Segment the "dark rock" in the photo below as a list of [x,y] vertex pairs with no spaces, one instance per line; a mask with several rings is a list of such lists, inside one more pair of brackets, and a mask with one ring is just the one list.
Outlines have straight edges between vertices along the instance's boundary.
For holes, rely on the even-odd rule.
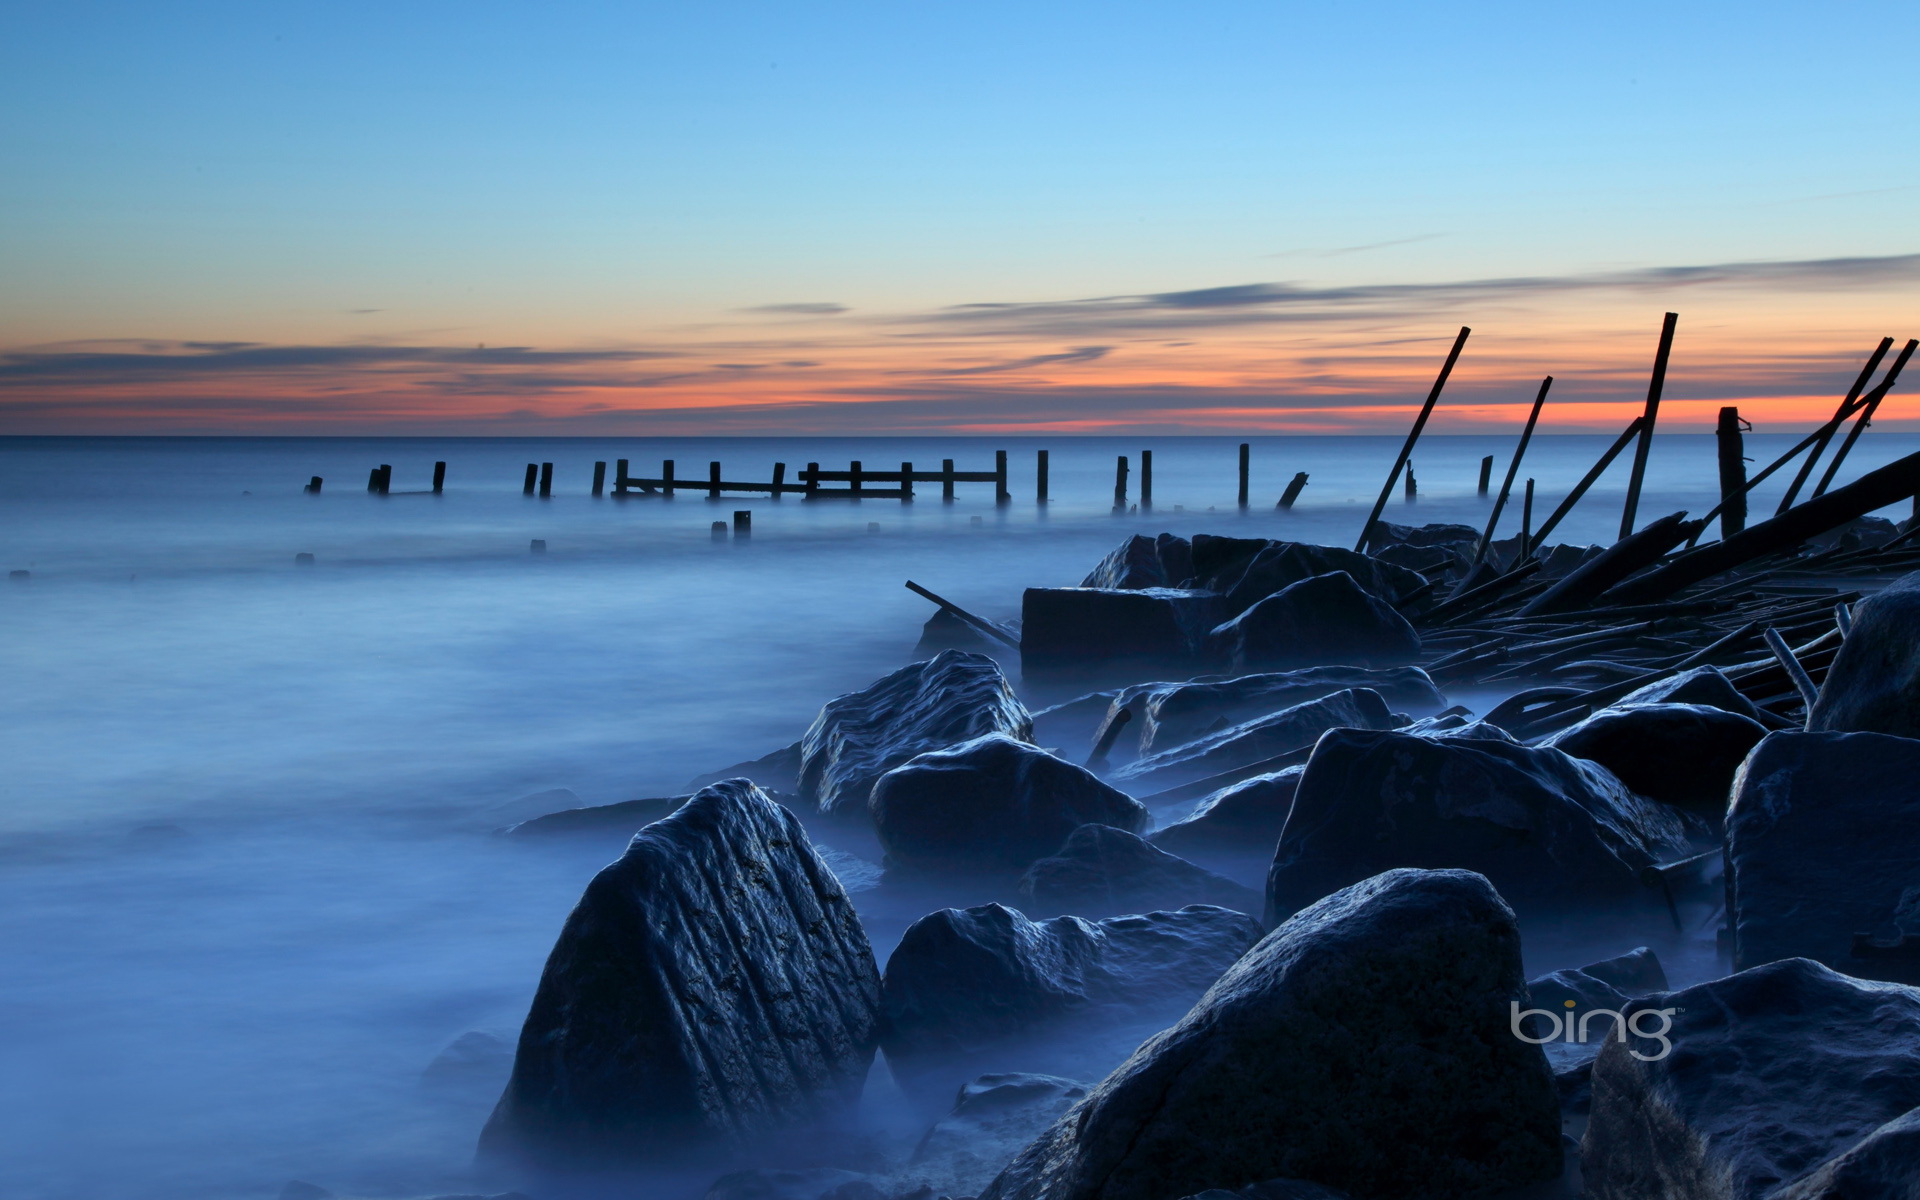
[[480,1140],[483,1155],[559,1168],[645,1163],[751,1146],[779,1130],[837,1120],[857,1098],[874,1051],[879,1013],[879,980],[867,938],[840,884],[817,856],[798,820],[746,780],[716,783],[635,837],[623,857],[597,874],[560,932],[520,1037],[511,1079]]
[[[1793,958],[1631,1004],[1627,1014],[1632,1029],[1624,1041],[1609,1035],[1593,1064],[1591,1113],[1581,1152],[1586,1195],[1594,1200],[1755,1200],[1794,1194],[1786,1189],[1920,1105],[1920,992],[1896,985],[1863,983],[1806,960]],[[1848,1197],[1905,1195],[1904,1191],[1864,1189],[1837,1193]]]
[[1082,588],[1030,588],[1023,592],[1021,658],[1024,669],[1090,668],[1106,671],[1192,664],[1205,651],[1207,633],[1218,619],[1219,599],[1212,592],[1159,588],[1133,590]]
[[1351,688],[1308,701],[1139,759],[1114,770],[1110,777],[1144,794],[1215,775],[1234,768],[1256,764],[1283,753],[1312,746],[1323,733],[1332,728],[1389,729],[1398,723],[1379,694],[1367,688]]
[[669,815],[688,800],[688,796],[638,799],[605,805],[576,808],[553,812],[511,826],[501,832],[513,837],[541,837],[612,832],[629,834]]
[[1001,648],[1001,644],[993,641],[975,627],[943,608],[937,608],[923,625],[922,632],[913,653],[930,657],[944,650],[952,649],[987,654]]
[[1742,770],[1727,819],[1727,895],[1735,969],[1802,956],[1857,976],[1920,983],[1920,953],[1856,955],[1856,934],[1895,944],[1920,937],[1920,804],[1914,785],[1920,777],[1920,741],[1872,733],[1772,733],[1758,745]]
[[951,1112],[933,1126],[921,1140],[899,1180],[924,1187],[932,1194],[976,1196],[1024,1147],[1087,1094],[1087,1086],[1072,1080],[1043,1074],[1007,1073],[984,1075],[962,1086]]
[[1304,579],[1258,601],[1212,631],[1211,638],[1216,653],[1229,660],[1237,671],[1328,665],[1393,665],[1409,662],[1419,654],[1420,638],[1409,622],[1390,606],[1365,590],[1344,571]]
[[1024,742],[996,733],[918,756],[886,773],[872,788],[871,815],[890,866],[913,870],[969,869],[1018,872],[1056,849],[1075,829],[1090,822],[1132,831],[1144,830],[1149,816],[1144,806],[1087,771]]
[[1512,1036],[1510,1006],[1524,999],[1519,933],[1512,913],[1484,878],[1465,872],[1393,871],[1328,897],[1273,932],[1229,970],[1178,1024],[1148,1042],[1022,1154],[982,1195],[983,1200],[1153,1200],[1274,1179],[1308,1179],[1361,1196],[1461,1197],[1553,1178],[1560,1168],[1559,1118],[1551,1073],[1539,1048]]
[[1184,856],[1196,852],[1240,851],[1270,858],[1283,830],[1304,765],[1252,777],[1215,792],[1201,800],[1187,817],[1149,835],[1148,840],[1158,847]]
[[1120,692],[1111,690],[1090,693],[1033,713],[1032,741],[1037,745],[1079,756],[1090,751],[1095,733],[1107,718],[1109,707]]
[[1192,574],[1192,557],[1190,545],[1186,539],[1163,533],[1156,538],[1135,535],[1114,550],[1079,585],[1085,588],[1118,589],[1179,588]]
[[1159,848],[1133,834],[1104,825],[1088,824],[1074,831],[1055,855],[1034,861],[1020,882],[1020,891],[1029,911],[1040,915],[1063,913],[1090,916],[1179,908],[1194,904],[1213,905],[1247,913],[1259,913],[1263,899],[1258,893]]
[[1844,552],[1877,547],[1892,539],[1901,529],[1886,518],[1867,516],[1848,522],[1810,538],[1803,545],[1803,552],[1816,552],[1830,550]]
[[[837,1200],[884,1200],[884,1195],[874,1185],[874,1176],[848,1170],[832,1168],[810,1168],[795,1170],[761,1169],[737,1171],[721,1177],[706,1191],[704,1200],[827,1200],[831,1196]],[[865,1189],[860,1191],[846,1191],[847,1188]]]
[[1299,581],[1336,572],[1345,572],[1370,594],[1391,602],[1401,600],[1427,585],[1420,574],[1344,548],[1259,539],[1233,539],[1198,535],[1192,542],[1195,577],[1191,585],[1224,594],[1227,615],[1240,613],[1261,600]]
[[1177,1015],[1191,1005],[1260,935],[1258,923],[1241,913],[1205,906],[1092,921],[1066,915],[1039,923],[1001,905],[990,904],[964,910],[945,909],[914,922],[888,960],[883,984],[884,1048],[895,1078],[912,1087],[961,1069],[960,1079],[980,1073],[977,1064],[1012,1055],[1027,1058],[1035,1041],[1092,1025],[1157,1020]]
[[1702,665],[1643,686],[1616,701],[1613,707],[1624,708],[1654,703],[1670,703],[1700,705],[1721,709],[1766,724],[1769,716],[1754,704],[1716,667]]
[[489,825],[496,828],[507,827],[550,813],[583,807],[583,803],[579,795],[569,788],[554,788],[523,796],[485,809],[484,818]]
[[793,794],[799,791],[798,779],[802,766],[803,742],[797,741],[759,758],[743,762],[693,779],[686,786],[689,793],[716,782],[736,778],[751,779],[770,792]]
[[802,801],[830,814],[865,814],[872,787],[882,774],[917,755],[995,732],[1024,740],[1031,735],[1031,718],[996,663],[986,656],[947,650],[928,661],[913,664],[892,673],[860,692],[844,695],[825,705],[802,740],[798,792]]
[[1859,1200],[1863,1198],[1905,1198],[1920,1195],[1920,1109],[1916,1109],[1875,1129],[1846,1152],[1785,1189],[1773,1194],[1770,1200]]
[[1809,731],[1870,732],[1920,739],[1920,574],[1910,574],[1886,589],[1854,605],[1852,626],[1833,662],[1807,724]]
[[497,1088],[510,1072],[513,1059],[513,1047],[499,1037],[480,1031],[470,1031],[459,1036],[423,1070],[422,1082],[432,1087],[458,1088],[487,1087]]
[[1138,740],[1141,754],[1172,747],[1241,722],[1348,688],[1368,688],[1378,693],[1393,709],[1425,714],[1444,708],[1447,703],[1425,671],[1413,665],[1375,669],[1349,666],[1320,666],[1291,671],[1262,673],[1217,680],[1149,684],[1136,690],[1145,697],[1138,716],[1142,728]]
[[[1571,1012],[1577,1022],[1596,1010],[1622,1013],[1632,999],[1667,990],[1667,980],[1658,959],[1649,948],[1641,947],[1627,954],[1584,967],[1558,970],[1528,982],[1529,1007],[1563,1017]],[[1564,1102],[1568,1091],[1586,1088],[1585,1077],[1564,1079],[1599,1052],[1600,1042],[1550,1038],[1549,1024],[1538,1017],[1528,1017],[1529,1035],[1548,1038],[1544,1048],[1561,1084]],[[1603,1035],[1611,1018],[1595,1017]]]
[[1306,766],[1268,879],[1268,925],[1345,886],[1391,867],[1463,868],[1485,874],[1520,911],[1563,913],[1602,901],[1664,912],[1664,901],[1639,878],[1642,868],[1683,855],[1689,826],[1676,811],[1635,795],[1603,769],[1550,748],[1531,748],[1493,737],[1419,737],[1401,733],[1343,729],[1323,735]]
[[1749,752],[1768,732],[1758,721],[1711,706],[1676,703],[1655,703],[1603,708],[1545,743],[1576,757],[1598,763],[1639,794],[1719,821],[1725,812],[1735,774]]

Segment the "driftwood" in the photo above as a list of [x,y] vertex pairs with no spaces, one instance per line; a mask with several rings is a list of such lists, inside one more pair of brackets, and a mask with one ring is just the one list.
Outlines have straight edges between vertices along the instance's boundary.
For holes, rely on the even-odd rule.
[[[1841,422],[1855,409],[1856,403],[1894,341],[1893,337],[1884,337],[1870,356],[1851,388],[1837,407],[1834,418],[1821,430],[1796,475],[1783,496],[1776,510],[1776,515],[1790,509]],[[1860,406],[1860,419],[1864,421],[1866,417],[1865,407]]]
[[904,584],[908,589],[939,606],[978,631],[1014,649],[1019,649],[1019,640],[994,623],[973,614],[908,579]]
[[1501,515],[1508,501],[1511,491],[1553,381],[1553,376],[1544,377],[1535,399],[1483,533],[1476,546],[1472,566],[1477,568],[1484,559]]
[[1870,424],[1877,408],[1920,343],[1920,339],[1909,339],[1889,370],[1887,389],[1877,389],[1878,394],[1863,406],[1853,426],[1812,493],[1814,497],[1819,497],[1827,491],[1839,468],[1861,435]]
[[1656,520],[1638,532],[1625,536],[1599,555],[1579,566],[1518,612],[1525,616],[1576,610],[1585,606],[1611,587],[1658,560],[1685,540],[1692,530],[1683,511]]

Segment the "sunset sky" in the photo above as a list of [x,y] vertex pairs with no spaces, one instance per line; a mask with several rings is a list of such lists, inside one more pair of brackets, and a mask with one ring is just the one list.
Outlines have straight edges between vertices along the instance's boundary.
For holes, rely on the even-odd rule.
[[[1905,59],[1913,12],[1904,6],[970,3],[11,4],[0,18],[0,433],[362,433],[581,434],[1368,431],[1404,428],[1460,324],[1474,328],[1433,431],[1507,429],[1551,372],[1550,430],[1614,430],[1642,400],[1663,311],[1681,314],[1663,423],[1701,428],[1728,402],[1769,430],[1804,427],[1829,411],[1881,336],[1920,336],[1920,158],[1910,144],[1920,80]],[[1920,377],[1876,423],[1920,429]]]

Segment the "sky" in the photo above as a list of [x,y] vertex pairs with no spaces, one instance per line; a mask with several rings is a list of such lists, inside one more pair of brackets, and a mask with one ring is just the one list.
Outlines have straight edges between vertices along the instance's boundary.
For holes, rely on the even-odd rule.
[[[1663,312],[1679,312],[1662,428],[1704,428],[1730,403],[1765,431],[1808,428],[1829,413],[1881,336],[1920,336],[1920,164],[1906,140],[1920,106],[1920,78],[1901,57],[1912,10],[1890,4],[1635,4],[953,3],[35,3],[0,3],[0,434],[805,434],[979,432],[1386,432],[1404,429],[1462,324],[1474,329],[1430,430],[1479,433],[1518,425],[1544,374],[1556,377],[1542,431],[1613,431],[1641,407]],[[1920,429],[1920,401],[1896,390],[1875,424]]]

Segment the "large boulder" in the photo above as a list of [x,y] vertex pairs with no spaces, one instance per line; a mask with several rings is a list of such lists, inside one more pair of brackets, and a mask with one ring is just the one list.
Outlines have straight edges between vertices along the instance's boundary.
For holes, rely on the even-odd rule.
[[1229,679],[1150,684],[1116,698],[1113,704],[1128,704],[1136,692],[1141,696],[1138,745],[1141,755],[1167,749],[1239,723],[1348,688],[1365,688],[1376,691],[1393,710],[1424,715],[1444,709],[1446,702],[1424,670],[1413,666],[1370,668],[1336,665],[1245,675]]
[[1255,603],[1216,628],[1210,634],[1215,653],[1229,660],[1235,670],[1265,670],[1333,664],[1382,666],[1409,663],[1420,654],[1420,637],[1411,624],[1388,604],[1363,588],[1346,572],[1338,571],[1301,580]]
[[1671,703],[1707,706],[1738,714],[1764,724],[1768,723],[1769,715],[1745,696],[1718,667],[1701,666],[1657,680],[1629,693],[1614,703],[1613,707],[1627,708],[1656,703]]
[[1258,923],[1242,913],[1202,906],[1094,921],[1066,915],[1038,923],[1005,906],[990,904],[968,909],[938,911],[912,924],[887,962],[883,988],[884,1048],[895,1077],[914,1090],[937,1087],[1015,1062],[1055,1062],[1048,1056],[1073,1052],[1067,1043],[1107,1029],[1154,1027],[1186,1010],[1261,935]]
[[1920,573],[1911,574],[1854,607],[1852,625],[1830,668],[1807,723],[1809,731],[1872,732],[1920,739]]
[[1155,846],[1132,833],[1102,825],[1084,825],[1073,832],[1056,854],[1033,862],[1018,887],[1028,910],[1038,914],[1071,913],[1083,916],[1180,908],[1190,905],[1214,905],[1248,913],[1260,912],[1262,898],[1258,893]]
[[1342,548],[1262,539],[1239,539],[1197,535],[1192,542],[1193,580],[1191,585],[1224,594],[1227,615],[1237,614],[1270,595],[1305,579],[1336,572],[1345,572],[1371,594],[1395,603],[1426,586],[1427,582],[1420,574],[1367,555]]
[[1023,669],[1046,671],[1078,668],[1103,674],[1126,670],[1192,664],[1205,650],[1208,631],[1219,618],[1219,598],[1211,592],[1175,589],[1027,588],[1023,595],[1020,651]]
[[[1911,1136],[1888,1127],[1920,1105],[1920,992],[1902,986],[1853,980],[1805,959],[1793,958],[1631,1004],[1624,1041],[1605,1018],[1588,1035],[1605,1041],[1593,1065],[1591,1113],[1580,1155],[1587,1196],[1594,1200],[1735,1200],[1891,1197],[1912,1195],[1913,1158],[1896,1162],[1903,1188],[1858,1159],[1847,1169],[1834,1162],[1858,1147],[1871,1159],[1876,1131],[1885,1129],[1879,1150]],[[1827,1163],[1840,1172],[1870,1168],[1856,1190],[1797,1189],[1793,1183],[1819,1174]]]
[[961,1086],[952,1111],[932,1126],[918,1144],[895,1185],[926,1188],[929,1195],[974,1196],[996,1176],[1018,1152],[1086,1095],[1088,1085],[1056,1076],[1026,1073],[986,1074]]
[[1152,1039],[1032,1145],[983,1193],[980,1200],[1154,1200],[1278,1179],[1308,1180],[1365,1197],[1462,1197],[1554,1178],[1561,1166],[1560,1121],[1551,1073],[1539,1048],[1512,1035],[1510,1007],[1525,1000],[1519,932],[1513,915],[1485,879],[1466,872],[1393,871],[1328,897],[1270,934],[1228,971],[1178,1024]]
[[[1528,981],[1529,1007],[1560,1017],[1572,1012],[1577,1022],[1594,1011],[1623,1012],[1631,1000],[1668,989],[1668,982],[1657,956],[1648,947],[1639,947],[1629,953],[1578,968],[1564,968]],[[1558,1073],[1591,1060],[1601,1047],[1598,1041],[1578,1041],[1576,1024],[1576,1040],[1570,1042],[1561,1037],[1544,1037],[1544,1049]],[[1530,1018],[1528,1034],[1537,1038],[1549,1032],[1538,1018]]]
[[1427,736],[1340,728],[1321,737],[1304,771],[1269,875],[1267,921],[1271,925],[1342,887],[1394,867],[1461,868],[1484,873],[1521,912],[1571,912],[1601,901],[1664,912],[1664,901],[1640,879],[1643,868],[1687,853],[1689,825],[1677,811],[1635,795],[1604,769],[1550,748],[1528,748],[1481,727],[1482,736]]
[[1920,982],[1920,795],[1920,740],[1870,733],[1773,733],[1757,746],[1742,770],[1727,819],[1727,899],[1736,969],[1793,957],[1806,957],[1856,976]]
[[1327,730],[1337,728],[1387,730],[1399,723],[1378,693],[1368,688],[1350,688],[1275,712],[1136,760],[1114,770],[1110,777],[1144,794],[1216,775],[1236,768],[1254,765],[1286,752],[1308,748]]
[[917,755],[994,732],[1025,740],[1031,736],[1031,717],[996,663],[983,655],[950,650],[891,673],[862,691],[838,697],[824,706],[802,739],[798,787],[802,802],[830,814],[864,814],[873,784],[882,774]]
[[1164,533],[1155,538],[1135,534],[1106,556],[1082,582],[1081,587],[1110,589],[1179,588],[1193,574],[1191,547],[1186,539]]
[[1715,707],[1680,703],[1651,703],[1602,709],[1548,740],[1546,744],[1605,767],[1636,793],[1719,821],[1725,812],[1734,778],[1747,753],[1768,733],[1756,720]]
[[597,874],[568,918],[548,960],[518,1042],[512,1076],[480,1139],[484,1155],[555,1168],[648,1164],[704,1152],[738,1151],[780,1131],[837,1121],[858,1097],[878,1039],[880,980],[866,935],[838,880],[815,853],[800,822],[748,781],[734,779],[705,788],[671,816],[641,830],[621,858]]
[[995,733],[915,757],[885,774],[873,785],[870,803],[871,816],[890,866],[919,871],[979,870],[1017,872],[1057,849],[1074,830],[1090,822],[1135,832],[1143,831],[1149,818],[1145,807],[1083,768],[1004,734]]
[[1186,817],[1148,835],[1153,845],[1183,856],[1227,854],[1237,856],[1257,854],[1269,860],[1284,828],[1304,766],[1295,766],[1254,776],[1205,796]]

